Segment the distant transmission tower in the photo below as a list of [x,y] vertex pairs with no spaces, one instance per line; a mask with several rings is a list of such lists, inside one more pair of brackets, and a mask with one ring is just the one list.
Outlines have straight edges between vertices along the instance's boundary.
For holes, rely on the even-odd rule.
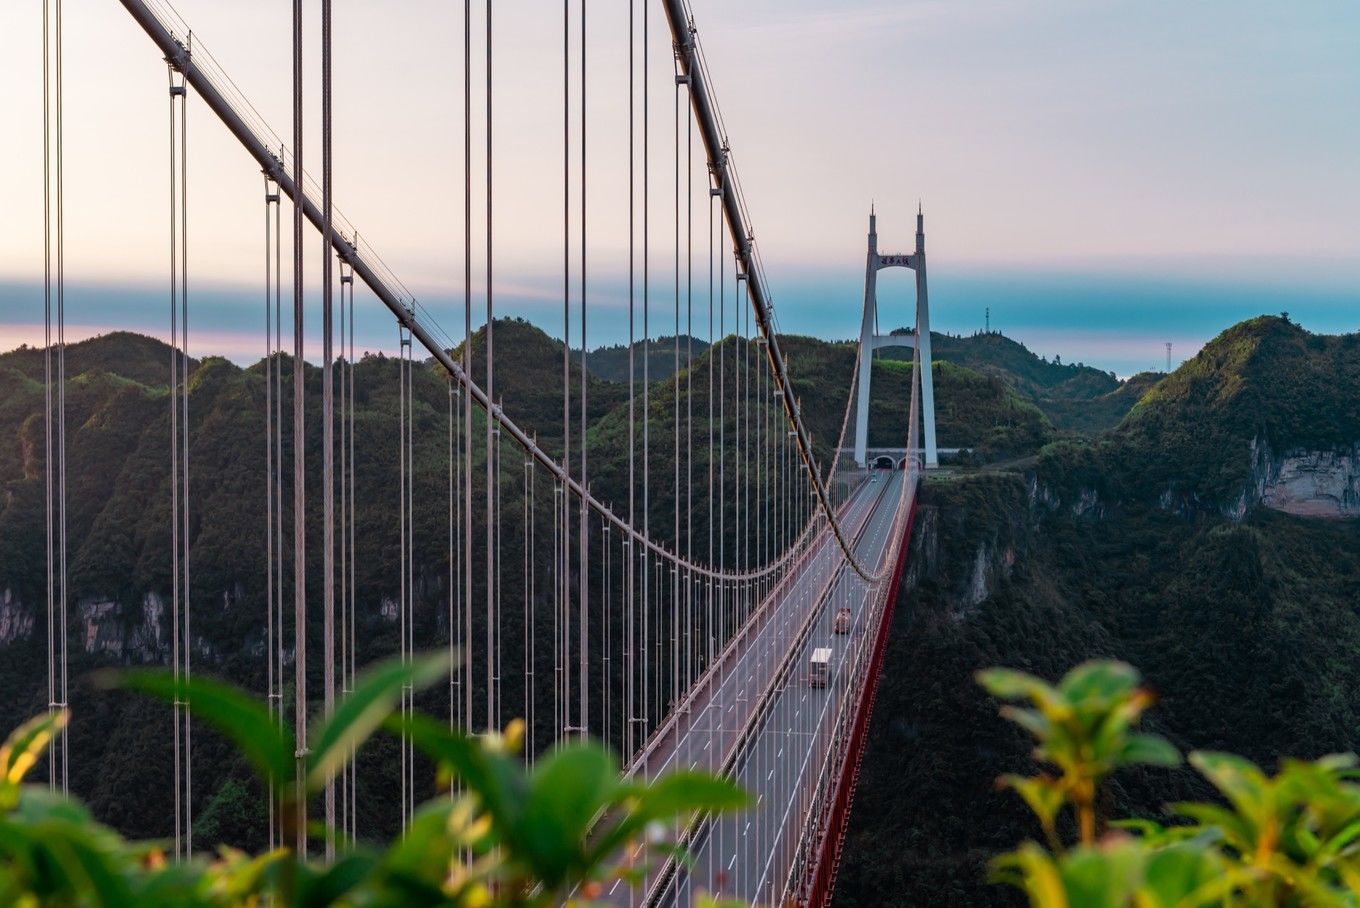
[[990,307],[986,307],[985,324],[985,333],[990,334]]
[[1166,370],[1169,374],[1172,370],[1172,342],[1165,342],[1166,356]]

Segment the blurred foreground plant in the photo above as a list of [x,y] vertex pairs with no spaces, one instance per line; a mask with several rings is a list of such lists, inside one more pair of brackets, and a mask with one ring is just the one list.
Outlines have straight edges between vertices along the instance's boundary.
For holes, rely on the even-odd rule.
[[[310,860],[286,846],[255,857],[229,848],[180,863],[168,863],[160,843],[131,843],[95,822],[78,802],[21,782],[68,716],[64,711],[38,717],[15,730],[0,752],[0,905],[163,906],[534,906],[589,901],[608,879],[641,878],[650,859],[675,850],[665,842],[665,832],[699,812],[735,810],[746,801],[734,784],[697,773],[675,773],[649,785],[623,781],[615,756],[594,742],[569,743],[543,756],[530,771],[518,755],[522,726],[514,722],[503,735],[470,736],[418,715],[400,719],[391,715],[405,685],[423,688],[448,672],[448,659],[432,656],[407,665],[387,661],[368,672],[328,718],[318,719],[309,731],[310,750],[298,764],[291,735],[245,692],[211,680],[177,681],[161,672],[136,672],[109,677],[108,682],[188,704],[196,718],[210,724],[234,743],[281,805],[286,844],[296,841],[299,811],[381,726],[406,735],[436,763],[442,785],[456,785],[454,797],[440,796],[420,807],[402,838],[384,851],[344,842],[333,863]],[[325,837],[327,829],[312,823],[308,837]]]
[[[1331,756],[1310,762],[1286,760],[1273,778],[1247,760],[1229,754],[1194,752],[1188,762],[1219,790],[1226,804],[1184,803],[1170,805],[1176,826],[1138,819],[1111,823],[1114,829],[1099,834],[1099,791],[1112,772],[1138,763],[1171,766],[1180,763],[1179,753],[1162,738],[1131,731],[1152,700],[1132,667],[1115,661],[1096,661],[1073,668],[1056,687],[1032,676],[998,668],[978,673],[978,682],[1001,700],[1029,699],[1033,708],[1003,707],[1002,713],[1036,738],[1035,758],[1056,770],[1032,777],[1004,776],[998,781],[1020,794],[1039,820],[1049,848],[1030,842],[992,861],[992,879],[1022,888],[1035,908],[1187,908],[1215,906],[1360,906],[1360,788],[1354,755]],[[1077,815],[1078,842],[1068,849],[1060,840],[1055,821],[1067,807]]]

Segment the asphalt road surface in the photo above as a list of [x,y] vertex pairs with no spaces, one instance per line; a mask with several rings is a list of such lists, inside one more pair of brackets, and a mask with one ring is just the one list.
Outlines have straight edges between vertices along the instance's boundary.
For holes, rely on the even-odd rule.
[[[845,695],[854,656],[872,646],[874,630],[864,615],[869,586],[842,561],[833,538],[818,544],[772,605],[720,661],[706,683],[697,686],[692,699],[655,738],[635,769],[635,776],[648,779],[680,767],[718,771],[726,760],[734,759],[735,778],[755,801],[745,812],[713,822],[690,847],[690,869],[679,869],[656,899],[658,904],[688,906],[700,890],[749,903],[779,904],[801,838],[816,781],[827,772],[831,736],[839,711],[855,706]],[[871,571],[879,570],[892,545],[891,534],[905,474],[876,472],[878,480],[860,485],[840,517],[862,564]],[[751,720],[762,691],[766,690],[811,613],[816,615],[786,678],[762,717]],[[830,676],[825,687],[812,687],[808,675],[813,648],[831,648]],[[622,883],[613,884],[603,897],[612,904],[637,905],[653,882],[650,874],[644,886],[631,889]],[[833,633],[834,614],[842,605],[852,611],[848,634]]]

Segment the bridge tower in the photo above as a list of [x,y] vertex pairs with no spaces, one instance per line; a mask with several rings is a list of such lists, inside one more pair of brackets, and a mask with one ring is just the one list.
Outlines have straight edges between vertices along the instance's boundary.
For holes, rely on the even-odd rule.
[[[872,207],[869,219],[868,247],[857,393],[854,459],[857,464],[867,465],[867,442],[872,359],[875,349],[890,347],[919,347],[920,355],[921,408],[923,415],[923,443],[926,467],[938,467],[931,361],[931,342],[927,285],[923,213],[918,205],[915,252],[911,254],[879,254],[877,244],[876,215]],[[891,267],[904,267],[914,271],[916,280],[916,335],[880,335],[876,333],[877,315],[876,276],[879,270]]]

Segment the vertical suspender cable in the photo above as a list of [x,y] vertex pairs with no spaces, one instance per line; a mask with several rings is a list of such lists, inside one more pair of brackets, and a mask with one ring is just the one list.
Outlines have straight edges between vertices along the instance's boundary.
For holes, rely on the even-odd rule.
[[[581,487],[588,490],[586,425],[587,415],[587,272],[587,203],[586,186],[587,144],[586,95],[586,1],[582,0],[580,8],[581,47],[580,52],[580,205],[581,372],[580,415]],[[589,545],[588,533],[589,505],[582,496],[579,513],[579,618],[578,622],[579,654],[579,732],[582,737],[587,735],[589,726],[588,639]]]
[[[178,308],[177,304],[178,284],[176,273],[177,249],[175,240],[177,212],[175,200],[174,76],[171,70],[170,75],[170,251],[171,255],[170,278],[170,341],[171,345],[169,398],[170,414],[172,565],[172,673],[179,681],[180,653],[179,539],[178,392]],[[177,694],[173,706],[174,731],[173,736],[174,758],[174,827],[176,860],[182,858],[181,750],[180,729],[180,700]]]
[[[44,458],[46,625],[48,714],[56,711],[55,646],[54,526],[55,520],[53,488],[54,482],[52,377],[52,228],[50,60],[50,41],[49,4],[44,0],[42,33],[43,97],[43,141],[44,299],[44,433],[45,437]],[[49,787],[55,790],[59,773],[55,750],[49,754]]]
[[[293,347],[293,476],[295,688],[294,716],[296,768],[296,784],[300,791],[305,781],[307,744],[305,504],[304,341],[303,215],[302,192],[297,190],[293,197]],[[296,187],[303,187],[302,0],[293,0],[292,64],[293,104],[293,180]],[[307,804],[305,798],[298,798],[295,848],[300,855],[307,852]]]
[[[274,538],[275,608],[274,653],[277,694],[276,701],[276,723],[282,733],[285,713],[283,701],[284,673],[283,659],[284,641],[284,568],[283,529],[284,497],[282,436],[283,432],[283,367],[284,361],[282,331],[282,237],[281,200],[276,197],[274,207],[274,335],[275,366],[273,374],[274,384],[274,517],[275,534]],[[280,816],[275,818],[282,828],[284,818]],[[284,844],[280,827],[279,845]]]
[[[410,592],[408,588],[408,553],[407,549],[408,531],[408,428],[408,354],[409,342],[406,328],[399,324],[399,361],[398,365],[399,395],[399,595],[398,611],[399,657],[402,665],[408,664],[406,643],[410,618]],[[408,806],[410,802],[408,783],[408,737],[403,733],[400,743],[400,770],[401,826],[403,835],[410,821]],[[403,682],[400,699],[400,708],[403,720],[409,719],[409,701],[407,687]]]
[[[183,671],[185,682],[189,680],[192,649],[190,576],[189,505],[189,354],[188,349],[189,327],[187,243],[187,82],[181,78],[180,111],[180,202],[181,358],[181,424],[182,522],[181,531],[183,583]],[[192,855],[192,779],[191,710],[186,702],[184,710],[185,855]],[[65,558],[64,525],[65,509],[63,505],[63,573]],[[192,32],[187,38],[192,52]]]
[[[177,682],[180,678],[181,655],[180,650],[180,577],[179,426],[178,388],[179,384],[178,280],[177,275],[178,260],[177,229],[178,210],[176,188],[177,144],[175,140],[175,96],[184,92],[184,86],[176,84],[174,68],[168,68],[169,87],[170,143],[170,334],[171,351],[169,396],[170,414],[172,573],[172,673]],[[177,860],[183,858],[182,752],[181,729],[182,703],[177,694],[173,705],[174,793],[174,819],[175,855]]]
[[[416,364],[414,351],[415,341],[413,334],[408,331],[406,337],[408,351],[406,367],[405,456],[406,485],[403,506],[406,533],[405,544],[406,561],[404,566],[407,601],[405,635],[402,642],[404,658],[408,665],[414,662],[414,642],[417,593],[415,559],[415,468],[414,445]],[[415,810],[415,751],[413,742],[409,738],[405,740],[407,775],[407,816],[413,819]],[[415,710],[415,686],[408,681],[404,686],[407,717],[412,716]]]
[[[629,199],[628,371],[628,521],[630,526],[636,526],[635,499],[635,191],[635,20],[635,1],[629,0],[629,50],[628,54],[629,70],[629,167],[628,171]],[[633,728],[636,711],[634,685],[636,656],[634,615],[635,595],[635,568],[630,541],[625,537],[622,542],[627,553],[624,576],[626,595],[624,606],[625,634],[624,746],[625,762],[631,762],[634,750]]]
[[[562,417],[563,435],[562,464],[564,472],[569,476],[571,467],[570,374],[570,129],[570,0],[562,0],[562,106],[563,266],[563,334]],[[557,682],[560,686],[559,701],[560,718],[559,733],[566,734],[570,728],[570,683],[571,671],[569,658],[570,598],[569,570],[570,554],[569,513],[567,491],[563,486],[558,537],[561,550],[557,582],[560,596],[559,616],[561,623],[555,645],[559,651],[555,656],[560,669]]]
[[[354,467],[354,421],[351,410],[354,405],[354,327],[354,272],[341,260],[340,270],[340,693],[345,696],[352,691],[350,668],[354,653],[354,555],[351,551],[350,544],[354,527],[354,491],[350,483],[351,471]],[[355,840],[350,827],[354,818],[350,797],[355,773],[354,746],[350,747],[350,759],[340,774],[340,831],[349,844]],[[351,314],[345,317],[347,303]]]
[[[45,385],[45,472],[48,712],[66,708],[66,601],[65,534],[65,381],[64,304],[63,69],[62,2],[55,0],[55,47],[53,43],[48,2],[44,0],[43,27],[44,281],[45,350],[44,355]],[[63,794],[68,792],[68,768],[67,731],[64,726],[58,733],[49,755],[49,785],[54,791],[59,785]],[[55,216],[56,290],[56,340],[53,344],[52,268],[54,212]],[[55,379],[57,404],[53,404],[53,352],[56,356]],[[55,100],[51,83],[55,75]],[[55,73],[51,66],[55,55]]]
[[562,662],[563,658],[562,633],[563,551],[562,547],[563,523],[562,513],[563,501],[563,484],[554,480],[553,491],[553,563],[552,567],[553,589],[553,644],[554,740],[562,737],[564,725],[564,700],[562,685]]
[[532,562],[534,557],[533,498],[532,475],[533,459],[525,455],[523,463],[524,480],[523,491],[523,530],[525,537],[522,570],[522,582],[524,590],[523,613],[523,677],[522,714],[526,723],[528,740],[525,754],[528,761],[532,762],[534,755],[533,676],[532,627],[534,591]]
[[[333,326],[332,203],[331,0],[321,0],[322,108],[322,248],[321,253],[323,304],[322,401],[323,435],[323,663],[324,712],[328,716],[334,711],[335,689],[335,638],[334,617],[335,595],[334,535],[335,529],[333,359]],[[335,784],[333,774],[325,779],[324,808],[326,830],[325,856],[329,860],[334,858]]]
[[[687,115],[686,120],[686,322],[686,538],[685,557],[692,562],[694,556],[693,547],[693,298],[693,255],[692,118]],[[693,590],[688,575],[686,581],[686,669],[685,688],[694,681],[693,617]],[[688,79],[685,87],[688,93]]]
[[[350,644],[347,656],[347,691],[353,691],[357,645],[356,628],[357,579],[356,558],[356,495],[357,491],[355,465],[355,350],[354,327],[354,275],[351,267],[342,279],[342,294],[348,285],[348,333],[349,347],[348,388],[348,455],[348,524],[347,528],[348,558],[348,636]],[[349,825],[348,832],[350,842],[357,839],[357,764],[354,759],[355,751],[352,745],[347,796]]]
[[[270,258],[271,247],[270,226],[270,182],[267,173],[264,178],[265,190],[265,330],[266,348],[264,362],[265,366],[266,410],[265,428],[266,452],[265,490],[266,535],[265,539],[266,563],[266,704],[272,721],[275,707],[273,665],[273,621],[272,616],[274,597],[273,570],[273,447],[271,418],[272,414],[272,378],[273,360],[270,342],[271,315]],[[269,779],[267,834],[270,851],[275,847],[275,815],[274,780],[271,772]]]
[[[486,150],[486,237],[486,393],[488,402],[494,401],[494,339],[493,270],[493,133],[492,79],[493,71],[493,35],[492,0],[486,0],[485,12],[486,74],[485,146]],[[487,636],[487,731],[494,731],[495,710],[493,682],[494,624],[494,544],[493,531],[495,484],[493,456],[493,428],[495,421],[489,414],[486,423],[486,562],[487,584],[486,588]]]
[[[496,482],[495,487],[495,538],[495,659],[494,676],[496,688],[495,705],[495,728],[503,727],[502,669],[503,665],[503,650],[502,597],[503,592],[502,569],[502,554],[503,550],[502,533],[503,522],[502,511],[502,498],[503,474],[502,469],[503,449],[499,424],[492,430],[495,437],[494,449]],[[503,407],[503,399],[497,405]]]
[[[713,234],[714,228],[712,188],[710,184],[708,199],[708,227],[707,236],[708,258],[708,405],[707,418],[708,440],[707,473],[708,564],[714,564],[715,551],[714,538],[714,480],[715,476],[714,451],[714,357],[717,340],[714,331],[714,282],[713,278],[714,252]],[[715,657],[716,645],[715,633],[714,592],[713,582],[709,580],[707,599],[707,626],[706,663],[711,664]]]
[[[271,234],[271,216],[279,201],[278,189],[271,190],[272,182],[267,174],[264,178],[265,192],[264,236],[265,240],[265,375],[266,497],[266,648],[265,652],[267,691],[267,704],[271,720],[277,721],[280,707],[278,686],[282,679],[275,676],[275,613],[277,598],[282,592],[275,584],[275,535],[283,529],[275,524],[275,462],[274,371],[280,367],[274,352],[272,330],[274,298],[272,253],[274,240]],[[271,775],[268,809],[268,840],[270,849],[277,847],[277,800]]]
[[[470,394],[463,399],[463,483],[463,532],[464,584],[463,639],[466,650],[463,655],[463,721],[466,729],[473,728],[472,704],[473,695],[472,624],[472,582],[473,564],[472,525],[472,483],[473,468],[472,445],[473,424],[472,415],[473,402]],[[464,0],[464,299],[464,317],[463,369],[466,375],[472,375],[472,269],[471,128],[471,0]]]
[[[458,617],[454,602],[456,586],[454,552],[458,551],[454,539],[454,526],[458,525],[454,511],[453,483],[454,465],[454,426],[457,422],[453,407],[454,390],[453,375],[449,375],[449,440],[447,451],[449,470],[449,613],[446,618],[449,622],[449,730],[458,729],[457,719],[458,691],[454,663],[458,653]],[[457,796],[457,786],[449,786],[449,799]]]
[[[58,627],[59,705],[62,710],[69,708],[68,691],[67,615],[68,597],[67,545],[67,449],[64,314],[64,153],[63,72],[64,66],[63,5],[60,0],[56,3],[55,104],[55,147],[57,291],[57,420],[58,482],[57,486],[58,516],[58,572],[60,580]],[[64,726],[59,732],[61,789],[64,795],[69,792],[69,748],[68,731]]]
[[[650,248],[649,144],[650,130],[649,107],[649,3],[643,1],[642,49],[643,99],[643,193],[642,236],[643,265],[642,269],[643,313],[643,536],[650,538],[650,365],[651,353],[649,319],[650,277]],[[644,686],[644,700],[642,714],[642,741],[646,738],[652,713],[653,673],[651,669],[651,642],[649,638],[652,608],[648,593],[651,585],[650,552],[644,547],[642,553],[642,600],[643,623],[642,630],[643,662],[641,678]]]
[[[406,448],[406,497],[403,506],[406,517],[406,572],[407,608],[404,646],[407,665],[414,661],[414,634],[416,595],[415,576],[414,490],[415,478],[414,462],[415,380],[414,338],[408,330],[406,338]],[[408,818],[413,820],[415,811],[414,744],[408,737],[406,761],[407,769]],[[414,685],[406,682],[406,698],[408,718],[414,714]]]
[[[673,434],[673,523],[671,543],[675,551],[679,551],[681,543],[680,524],[680,370],[680,199],[679,98],[680,86],[678,71],[673,92],[674,166],[674,320],[672,386]],[[678,704],[680,700],[680,616],[678,574],[672,564],[671,606],[671,704]]]

